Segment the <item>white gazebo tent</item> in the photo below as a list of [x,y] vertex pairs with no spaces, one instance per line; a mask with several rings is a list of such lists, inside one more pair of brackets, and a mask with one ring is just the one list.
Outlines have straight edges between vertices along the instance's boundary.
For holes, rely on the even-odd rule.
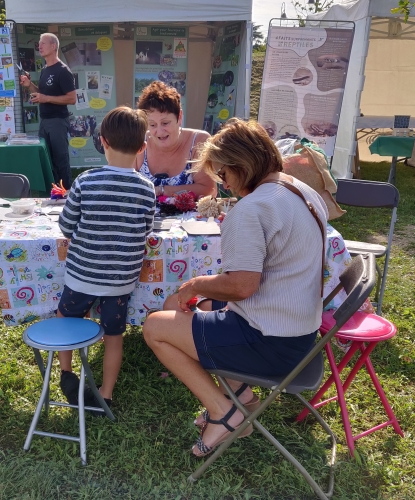
[[[203,122],[209,87],[214,42],[220,27],[231,22],[240,21],[243,25],[242,47],[247,48],[241,50],[241,58],[239,66],[235,116],[249,118],[249,100],[250,90],[252,31],[252,0],[211,0],[207,2],[199,0],[117,0],[73,0],[69,3],[62,0],[37,0],[34,4],[33,0],[6,0],[7,19],[22,23],[47,25],[50,32],[57,32],[57,25],[74,24],[132,23],[162,26],[166,25],[185,26],[189,28],[188,49],[187,102],[186,126],[200,128]],[[134,45],[131,40],[114,40],[117,105],[132,102],[133,90],[133,75]]]
[[[335,149],[332,165],[333,174],[339,178],[351,177],[352,164],[356,148],[356,129],[366,127],[393,127],[393,115],[415,115],[415,94],[413,90],[415,75],[415,19],[410,18],[406,24],[399,16],[391,14],[391,9],[397,7],[398,0],[344,0],[326,11],[308,16],[307,21],[312,27],[313,22],[323,19],[327,21],[355,21],[355,36],[350,60]],[[361,112],[364,116],[360,117]]]

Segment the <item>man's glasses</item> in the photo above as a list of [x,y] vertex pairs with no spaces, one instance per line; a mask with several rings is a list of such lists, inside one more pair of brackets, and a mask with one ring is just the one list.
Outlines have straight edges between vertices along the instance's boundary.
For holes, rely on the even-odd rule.
[[224,165],[214,173],[222,180],[222,181],[226,183],[226,173],[220,173],[222,169],[226,167],[226,165]]

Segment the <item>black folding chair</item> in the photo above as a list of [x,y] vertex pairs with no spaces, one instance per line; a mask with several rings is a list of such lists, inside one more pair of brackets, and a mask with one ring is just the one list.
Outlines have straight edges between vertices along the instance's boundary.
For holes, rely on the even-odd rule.
[[0,173],[0,197],[7,198],[24,198],[29,196],[30,192],[30,185],[29,181],[27,177],[21,174],[11,173]]
[[399,201],[399,192],[395,186],[388,183],[362,180],[338,179],[338,189],[336,195],[336,201],[341,204],[350,206],[372,208],[388,208],[392,210],[387,245],[382,245],[356,241],[345,240],[346,247],[352,256],[369,252],[374,254],[378,258],[385,256],[383,270],[377,262],[376,267],[378,274],[378,278],[375,296],[375,301],[378,315],[381,315],[382,304],[385,288],[395,223],[397,218],[397,208]]
[[[336,439],[331,429],[315,409],[302,397],[301,392],[308,390],[316,390],[320,385],[323,377],[324,365],[322,350],[346,321],[355,313],[364,302],[374,287],[376,279],[375,258],[372,254],[356,256],[350,265],[340,277],[340,283],[332,293],[325,299],[324,304],[328,304],[343,288],[347,292],[347,297],[333,315],[335,323],[332,329],[319,341],[305,358],[285,377],[264,378],[249,374],[219,370],[210,371],[225,387],[232,401],[245,416],[245,420],[227,439],[188,479],[193,482],[200,478],[204,472],[238,437],[252,423],[261,433],[302,475],[320,499],[326,500],[332,496],[334,488],[334,467],[336,455]],[[282,392],[295,395],[299,400],[314,416],[332,440],[329,483],[327,493],[324,492],[307,471],[291,454],[257,419]],[[250,414],[237,398],[226,381],[226,378],[240,381],[253,386],[258,386],[271,389],[270,393],[257,409]]]

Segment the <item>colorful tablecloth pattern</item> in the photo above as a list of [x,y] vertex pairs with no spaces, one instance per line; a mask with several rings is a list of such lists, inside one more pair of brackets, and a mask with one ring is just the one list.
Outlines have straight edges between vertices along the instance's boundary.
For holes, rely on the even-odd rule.
[[[0,307],[6,324],[11,326],[54,316],[62,292],[68,243],[60,231],[57,223],[44,216],[36,214],[23,221],[4,220],[0,222]],[[181,284],[192,277],[204,275],[215,275],[222,272],[220,236],[190,236],[178,225],[173,225],[169,231],[152,232],[147,239],[146,253],[139,281],[130,299],[128,313],[128,322],[134,325],[142,325],[148,312],[161,309],[166,298],[177,291]],[[324,294],[325,296],[337,285],[339,276],[351,260],[341,235],[332,227],[328,225],[328,239]],[[95,304],[91,311],[91,317],[99,317],[99,308]]]

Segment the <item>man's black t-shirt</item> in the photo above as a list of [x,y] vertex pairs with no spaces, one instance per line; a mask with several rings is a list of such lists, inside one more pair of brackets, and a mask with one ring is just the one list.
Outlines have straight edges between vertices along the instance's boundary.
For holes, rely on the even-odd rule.
[[[59,61],[53,65],[44,67],[41,71],[38,88],[40,93],[49,96],[61,96],[75,90],[74,78],[70,70],[65,64]],[[63,105],[47,103],[42,103],[39,105],[41,118],[65,118],[69,116],[69,112],[67,106]]]

